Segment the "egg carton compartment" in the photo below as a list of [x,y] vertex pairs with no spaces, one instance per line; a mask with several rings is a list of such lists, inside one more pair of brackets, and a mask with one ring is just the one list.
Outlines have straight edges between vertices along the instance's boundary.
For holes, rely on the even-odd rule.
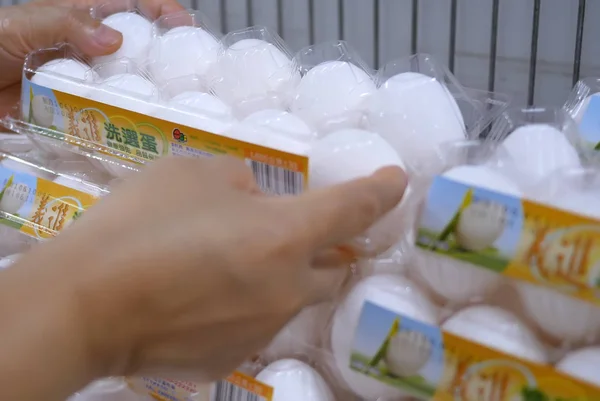
[[[108,189],[61,171],[68,171],[63,162],[58,162],[54,171],[42,166],[6,153],[0,153],[0,229],[2,237],[0,248],[0,257],[23,252],[38,241],[51,239],[77,219],[91,205],[100,197],[108,193]],[[70,167],[78,170],[81,175],[86,166],[78,164]]]
[[[552,250],[552,246],[537,255],[534,245],[550,240],[545,235],[556,230],[555,236],[562,238],[559,228],[572,226],[577,232],[577,225],[597,225],[598,214],[586,200],[593,199],[595,187],[568,192],[575,184],[575,180],[559,179],[561,171],[572,169],[582,169],[576,152],[560,131],[550,127],[539,136],[538,125],[534,124],[517,129],[503,141],[475,141],[452,143],[440,155],[439,174],[435,175],[426,191],[418,195],[419,210],[417,222],[414,255],[419,265],[428,267],[416,273],[445,301],[460,304],[482,296],[496,288],[503,281],[497,273],[504,272],[516,278],[539,284],[548,280],[568,284],[571,279],[579,285],[567,285],[581,297],[593,302],[596,297],[595,283],[588,282],[584,277],[589,266],[566,267],[568,263],[583,264],[585,260],[574,259],[559,248],[546,256],[544,252]],[[562,156],[566,150],[572,158],[555,158],[551,151],[541,152],[532,142],[546,143],[546,131],[562,140],[556,152]],[[557,259],[553,265],[539,268],[549,258]],[[524,174],[539,173],[534,179],[523,179]],[[582,235],[593,236],[593,229]],[[550,221],[543,225],[538,221]]]
[[381,134],[398,152],[412,174],[429,174],[428,168],[435,159],[436,147],[443,143],[480,136],[496,117],[507,107],[508,98],[503,95],[463,88],[449,70],[428,54],[418,54],[389,62],[378,71],[376,77],[377,89],[370,98],[366,115],[366,125],[372,130]]
[[[365,114],[377,88],[375,75],[346,42],[330,42],[303,49],[293,57],[283,41],[269,29],[259,26],[229,33],[219,41],[220,34],[210,27],[204,16],[196,11],[187,11],[159,18],[152,23],[151,38],[145,58],[136,54],[120,53],[109,58],[86,60],[68,45],[32,53],[25,62],[21,115],[7,118],[4,122],[9,128],[28,135],[54,157],[69,157],[74,153],[88,157],[97,167],[114,177],[122,178],[145,164],[166,155],[205,156],[219,153],[206,144],[193,145],[186,140],[198,135],[197,130],[264,147],[303,156],[308,154],[314,141],[330,133],[340,136],[342,129],[365,129]],[[439,69],[429,56],[417,55],[408,61],[409,68],[433,74],[455,101],[448,101],[460,110],[464,124],[470,135],[486,126],[485,121],[506,104],[501,95],[462,90],[448,72]],[[214,64],[211,57],[202,58],[202,65],[189,70],[181,67],[190,63],[170,62],[171,41],[217,52]],[[134,3],[100,8],[95,12],[106,21],[115,15],[127,14],[110,23],[112,27],[130,35],[118,25],[143,19]],[[298,184],[288,181],[278,186],[288,193],[295,193]],[[422,110],[408,117],[419,120]],[[400,126],[388,127],[394,132],[403,131]],[[194,58],[197,53],[187,51],[187,55]],[[274,186],[266,181],[261,186]],[[257,171],[266,168],[259,164]]]
[[[444,399],[460,394],[465,400],[513,399],[528,392],[541,394],[551,399],[569,398],[596,399],[600,393],[600,382],[591,364],[598,363],[600,352],[599,342],[566,346],[550,342],[529,315],[523,312],[516,281],[504,280],[503,286],[476,301],[467,304],[450,306],[437,302],[431,290],[411,276],[412,266],[407,273],[382,273],[368,274],[352,285],[335,309],[323,346],[331,352],[333,383],[364,401],[417,399],[421,400]],[[551,304],[547,306],[547,316],[557,313]],[[428,265],[420,265],[421,269],[427,269]]]
[[222,48],[217,60],[215,69],[217,73],[211,84],[216,95],[232,106],[239,118],[243,118],[255,112],[267,109],[285,110],[289,107],[289,96],[301,78],[292,60],[293,55],[286,44],[274,31],[262,26],[255,26],[248,28],[230,32],[222,38]]

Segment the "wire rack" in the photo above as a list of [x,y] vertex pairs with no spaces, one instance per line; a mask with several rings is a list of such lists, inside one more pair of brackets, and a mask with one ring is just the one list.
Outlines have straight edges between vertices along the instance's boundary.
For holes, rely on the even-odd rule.
[[[338,39],[348,40],[373,68],[377,68],[390,60],[419,52],[428,53],[445,62],[465,86],[510,94],[518,104],[558,105],[564,102],[573,84],[583,76],[600,76],[600,41],[586,39],[600,37],[600,25],[589,22],[589,15],[600,15],[600,1],[572,0],[180,0],[184,6],[204,11],[223,32],[255,25],[265,25],[275,30],[296,50],[313,43]],[[28,0],[0,0],[4,6]]]

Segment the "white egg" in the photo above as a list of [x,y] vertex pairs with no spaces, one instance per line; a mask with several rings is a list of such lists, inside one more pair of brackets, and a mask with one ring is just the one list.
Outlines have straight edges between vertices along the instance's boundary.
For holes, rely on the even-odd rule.
[[293,359],[284,359],[275,362],[269,365],[256,376],[257,380],[273,388],[273,396],[272,401],[334,401],[334,397],[330,388],[318,372],[308,365],[300,361]]
[[16,155],[29,152],[34,148],[34,146],[30,139],[25,135],[12,134],[8,133],[0,133],[0,146],[2,150],[10,153]]
[[323,133],[345,128],[358,128],[367,106],[367,99],[376,91],[376,87],[370,75],[362,69],[351,63],[342,61],[327,61],[316,66],[307,72],[296,88],[291,105],[291,111],[306,121],[316,130]]
[[104,103],[116,107],[147,115],[153,115],[158,108],[158,91],[155,85],[147,79],[135,74],[124,73],[114,75],[105,80],[99,85],[99,89],[92,92],[91,96],[92,100]]
[[290,153],[302,155],[307,155],[310,149],[310,143],[314,138],[310,129],[302,120],[290,113],[284,111],[268,109],[251,114],[239,123],[233,126],[225,134],[231,137],[247,142]]
[[54,183],[77,190],[78,191],[86,193],[95,197],[99,197],[105,195],[106,191],[99,187],[95,185],[90,183],[65,176],[58,176],[54,181]]
[[295,70],[291,59],[274,44],[258,39],[243,39],[233,44],[220,56],[216,67],[221,78],[215,82],[214,89],[218,96],[230,104],[234,105],[245,115],[266,108],[274,108],[281,109],[285,108],[291,89],[299,79],[299,73]]
[[69,59],[63,58],[50,61],[44,64],[37,69],[31,80],[35,84],[49,88],[58,91],[81,96],[82,85],[80,83],[81,81],[91,83],[94,76],[91,71],[90,67],[74,59]]
[[376,275],[361,280],[350,292],[338,307],[333,318],[333,323],[331,333],[331,345],[337,368],[347,386],[356,394],[369,400],[388,397],[392,398],[405,396],[404,391],[390,386],[366,375],[356,372],[350,368],[351,356],[354,346],[354,337],[357,330],[364,303],[369,302],[387,309],[401,316],[428,324],[437,325],[437,312],[434,306],[420,289],[413,283],[404,277],[395,275]]
[[[95,75],[88,66],[76,60],[63,58],[50,61],[39,67],[31,79],[32,83],[57,91],[67,93],[76,96],[87,98],[92,90],[88,85],[92,82]],[[27,105],[31,108],[33,120],[30,122],[45,128],[50,128],[55,123],[55,116],[61,115],[61,112],[52,100],[48,96],[37,94],[32,99],[31,103],[26,101],[22,102],[22,118],[27,119],[29,115]],[[65,151],[39,141],[34,140],[38,146],[47,152],[62,155]]]
[[14,254],[0,258],[0,270],[7,268],[13,265],[21,256],[20,254]]
[[573,298],[551,289],[518,281],[517,286],[523,308],[530,319],[546,334],[559,341],[563,341],[570,345],[575,344],[590,343],[600,338],[600,307]]
[[[332,133],[314,142],[309,153],[309,175],[311,188],[322,188],[359,178],[369,176],[382,167],[393,166],[404,168],[404,163],[392,147],[379,135],[375,133],[356,129],[344,129]],[[393,210],[368,230],[361,242],[363,242],[364,250],[371,254],[378,254],[385,251],[398,242],[399,238],[408,228],[409,217],[404,209],[410,196],[410,188],[407,188],[402,202]]]
[[[409,265],[411,273],[415,274],[417,281],[424,283],[428,288],[446,301],[458,303],[464,303],[481,297],[495,290],[503,281],[502,276],[497,273],[475,265],[428,251],[418,250],[416,254],[416,263]],[[497,207],[488,204],[481,206],[475,206],[459,226],[461,230],[458,234],[457,239],[467,245],[476,248],[482,247],[482,242],[485,238],[484,247],[490,246],[489,241],[497,237],[500,227],[502,212]],[[517,186],[507,178],[485,166],[476,166],[466,165],[453,168],[444,173],[444,177],[466,185],[499,192],[511,196],[520,197],[520,192]],[[497,211],[494,215],[482,217],[479,213],[481,209]]]
[[107,378],[95,381],[71,397],[66,401],[139,401],[143,399],[131,390],[125,381],[121,378]]
[[154,79],[160,84],[166,83],[171,79],[194,75],[202,77],[207,75],[217,60],[220,44],[212,35],[202,28],[190,26],[180,26],[169,30],[161,36],[157,37],[152,44],[149,54],[150,63],[149,68]]
[[527,185],[532,185],[549,176],[558,169],[572,167],[580,167],[580,161],[577,151],[571,144],[563,132],[549,125],[543,124],[532,124],[520,127],[513,132],[504,140],[500,149],[508,155],[515,168],[515,178]]
[[600,347],[590,347],[574,351],[570,353],[556,365],[557,370],[576,378],[596,386],[600,387],[600,375],[598,375],[598,368],[600,365]]
[[368,118],[368,125],[370,129],[382,135],[398,152],[411,169],[417,169],[421,173],[425,173],[431,162],[436,156],[437,148],[443,143],[466,138],[465,124],[460,110],[455,100],[446,87],[434,78],[416,72],[407,72],[390,77],[376,92],[369,103]]
[[[120,12],[111,15],[104,19],[102,23],[122,33],[123,39],[121,47],[116,52],[109,55],[95,57],[92,64],[102,64],[111,62],[120,58],[127,58],[135,61],[141,63],[145,61],[147,57],[149,48],[152,38],[152,23],[140,15],[133,12]],[[108,66],[102,69],[102,75],[108,76],[122,72],[115,64],[114,69]]]
[[273,131],[277,134],[294,138],[305,141],[313,141],[316,137],[316,133],[302,120],[298,117],[288,112],[272,109],[266,109],[254,113],[250,115],[243,120],[243,122],[265,127]]
[[235,120],[231,108],[220,99],[212,94],[202,92],[191,91],[184,92],[170,99],[167,103],[168,108],[161,108],[158,112],[159,118],[172,122],[193,128],[199,129],[207,132],[221,134],[230,128]]
[[312,355],[320,344],[321,336],[325,329],[326,321],[331,305],[327,303],[310,306],[305,308],[288,323],[277,335],[271,342],[267,348],[261,352],[261,356],[269,361],[285,358],[304,357]]
[[441,326],[443,330],[463,338],[483,345],[521,359],[538,363],[548,363],[547,351],[528,327],[510,312],[497,307],[485,305],[478,305],[465,308],[452,316]]

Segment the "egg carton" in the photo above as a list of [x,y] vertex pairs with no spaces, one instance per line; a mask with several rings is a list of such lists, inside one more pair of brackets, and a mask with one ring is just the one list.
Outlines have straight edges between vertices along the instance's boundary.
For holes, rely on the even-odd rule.
[[95,170],[84,160],[71,161],[65,160],[58,160],[48,164],[54,169],[43,166],[40,160],[19,158],[0,151],[0,237],[0,257],[23,253],[36,243],[50,239],[66,228],[100,197],[108,193],[108,187],[87,181]]
[[[436,400],[449,399],[472,400],[508,400],[519,399],[529,393],[547,397],[542,399],[571,399],[596,400],[600,393],[600,383],[593,367],[600,357],[599,344],[584,347],[559,350],[546,343],[516,304],[514,290],[508,282],[503,288],[476,301],[453,307],[437,302],[431,290],[412,277],[410,269],[408,274],[391,273],[368,275],[352,285],[336,308],[329,328],[323,331],[329,336],[326,346],[332,353],[335,384],[366,401],[389,400]],[[429,266],[420,265],[423,270]]]
[[[429,336],[429,344],[439,344],[442,337],[446,342],[446,361],[451,360],[448,349],[461,349],[467,359],[499,358],[517,360],[531,368],[534,376],[554,375],[571,393],[539,387],[548,394],[555,392],[555,397],[589,397],[581,399],[596,399],[600,385],[588,361],[600,362],[600,311],[598,304],[596,265],[591,261],[589,274],[568,263],[584,260],[576,241],[564,243],[564,234],[578,240],[576,230],[565,230],[563,236],[552,238],[546,253],[537,255],[550,264],[527,272],[522,265],[509,263],[516,251],[523,258],[536,242],[537,222],[525,220],[527,230],[521,231],[523,220],[539,214],[541,221],[555,221],[559,227],[570,223],[595,239],[600,212],[595,210],[600,189],[600,170],[586,159],[585,145],[581,143],[575,124],[562,109],[508,109],[495,122],[487,139],[461,141],[445,144],[438,151],[438,162],[430,167],[436,171],[422,192],[414,191],[417,214],[412,253],[399,258],[392,254],[359,263],[358,276],[337,309],[332,320],[327,346],[332,350],[340,373],[348,388],[367,400],[413,394],[415,383],[401,380],[401,391],[388,386],[390,377],[402,377],[401,371],[394,373],[394,360],[368,365],[368,371],[379,376],[379,381],[352,368],[347,360],[360,344],[353,341],[362,336],[384,336],[388,331],[374,326],[388,314],[386,329],[392,330],[390,316],[400,319],[397,331],[421,326],[420,334],[429,333],[422,325],[442,328]],[[456,336],[475,344],[481,344],[504,354],[491,356],[482,349],[475,350],[456,343]],[[376,310],[364,334],[359,333],[367,308]],[[587,396],[577,390],[586,380],[590,385]],[[374,358],[379,344],[371,345],[368,356]],[[505,250],[489,248],[501,241]],[[443,385],[438,382],[437,391],[451,391]],[[399,347],[409,341],[402,337],[397,340]],[[441,370],[446,374],[454,368],[447,365]],[[356,364],[366,363],[365,358],[357,357]],[[415,297],[409,305],[404,297]],[[529,206],[522,206],[521,199],[527,200]],[[410,360],[405,362],[399,369],[405,369]]]
[[124,377],[109,377],[94,381],[84,388],[69,397],[66,401],[154,401],[148,394],[141,393],[137,393]]
[[[191,382],[185,385],[188,389],[171,398],[176,401],[193,400],[231,401],[232,394],[268,400],[339,401],[424,400],[452,399],[471,400],[511,400],[534,395],[557,399],[597,400],[600,395],[600,384],[595,373],[600,351],[598,344],[559,350],[546,340],[523,313],[513,283],[505,281],[502,288],[475,301],[451,307],[437,301],[432,291],[410,275],[409,271],[371,272],[352,280],[334,305],[319,305],[306,309],[285,327],[261,355],[246,364],[224,381],[203,387],[202,397]],[[161,385],[156,384],[150,392],[156,394]]]
[[[121,176],[158,157],[169,154],[199,156],[216,152],[208,144],[199,142],[196,146],[185,140],[201,134],[196,130],[218,134],[208,138],[216,143],[223,137],[295,154],[306,155],[313,142],[329,133],[346,129],[373,129],[407,158],[413,155],[398,145],[398,132],[410,132],[412,136],[432,136],[432,146],[443,133],[438,120],[452,127],[448,135],[477,136],[506,104],[506,99],[494,93],[484,98],[481,93],[464,90],[446,69],[437,65],[430,56],[418,55],[391,63],[377,72],[371,71],[347,42],[330,42],[308,47],[293,55],[281,39],[267,28],[257,26],[229,33],[222,37],[199,11],[189,11],[162,17],[152,22],[131,2],[98,8],[94,13],[108,25],[124,33],[124,44],[117,53],[88,61],[68,46],[34,52],[28,57],[24,70],[22,105],[20,116],[9,117],[4,123],[18,132],[28,133],[51,153],[80,152],[91,158],[115,176]],[[111,105],[110,114],[118,112],[118,125],[109,120],[105,105]],[[157,144],[140,143],[142,137]]]
[[586,78],[577,82],[574,87],[563,107],[571,116],[578,126],[581,137],[588,150],[596,154],[596,158],[598,157],[597,152],[600,148],[600,133],[597,128],[597,119],[598,111],[596,110],[599,106],[600,92],[600,79],[596,78]]

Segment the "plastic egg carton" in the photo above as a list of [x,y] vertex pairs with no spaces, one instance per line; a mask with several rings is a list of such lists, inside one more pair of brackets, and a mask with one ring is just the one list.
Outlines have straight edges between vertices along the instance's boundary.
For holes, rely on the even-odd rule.
[[[328,42],[305,48],[294,55],[275,32],[258,26],[227,33],[223,38],[198,11],[190,11],[164,16],[153,22],[139,10],[134,2],[114,2],[97,7],[92,14],[124,35],[123,47],[113,55],[86,60],[69,46],[40,50],[31,54],[25,62],[21,113],[4,121],[11,129],[28,134],[52,155],[61,157],[72,151],[93,158],[97,167],[118,178],[159,157],[170,155],[203,156],[220,153],[205,142],[186,141],[207,132],[246,143],[306,156],[316,140],[329,134],[343,135],[348,130],[369,130],[382,136],[402,158],[414,158],[415,153],[401,143],[411,143],[415,149],[426,152],[445,135],[449,138],[478,136],[506,104],[505,97],[463,89],[447,70],[424,54],[390,63],[379,71],[371,71],[347,42]],[[430,141],[418,141],[416,137],[431,137]],[[219,143],[219,136],[207,138]],[[408,159],[407,167],[416,164]],[[446,124],[453,129],[441,130]]]
[[135,392],[125,379],[120,377],[110,377],[94,381],[84,388],[71,396],[65,401],[152,401],[153,399],[147,394]]
[[0,151],[0,257],[11,257],[26,251],[38,242],[50,239],[67,227],[100,197],[108,193],[107,187],[89,181],[95,171],[86,160],[68,161],[56,160],[45,165],[30,155],[26,155],[19,158]]
[[[499,358],[513,361],[535,379],[550,376],[564,387],[564,392],[545,382],[539,382],[539,390],[555,397],[587,397],[591,400],[599,397],[600,383],[590,363],[600,363],[600,310],[596,279],[600,273],[592,259],[588,266],[578,267],[585,257],[577,241],[597,236],[600,213],[596,201],[600,196],[600,170],[591,163],[573,120],[562,109],[508,109],[495,122],[486,140],[468,140],[443,144],[438,151],[437,173],[429,178],[426,191],[412,194],[417,203],[416,248],[399,263],[395,259],[371,260],[358,266],[366,272],[339,305],[332,321],[330,346],[347,385],[357,394],[367,400],[389,397],[395,399],[424,389],[412,380],[417,372],[439,392],[453,392],[451,385],[462,385],[460,380],[448,384],[442,379],[452,371],[452,358],[481,359]],[[546,237],[539,244],[541,250],[535,254],[538,237],[547,219],[560,226],[571,223],[574,227]],[[365,369],[376,376],[360,374],[355,367],[366,365]],[[537,263],[528,270],[523,264],[531,261],[533,254]],[[441,367],[436,371],[432,366],[435,357]],[[394,377],[400,389],[388,385]],[[416,370],[408,372],[411,365],[413,356]],[[353,354],[352,365],[348,365],[348,354]],[[455,338],[469,341],[468,347]],[[420,397],[428,400],[426,390]]]
[[577,82],[574,87],[563,107],[572,117],[578,126],[582,141],[586,144],[586,149],[595,154],[600,149],[600,132],[597,127],[597,121],[598,109],[600,106],[600,78],[587,78]]

